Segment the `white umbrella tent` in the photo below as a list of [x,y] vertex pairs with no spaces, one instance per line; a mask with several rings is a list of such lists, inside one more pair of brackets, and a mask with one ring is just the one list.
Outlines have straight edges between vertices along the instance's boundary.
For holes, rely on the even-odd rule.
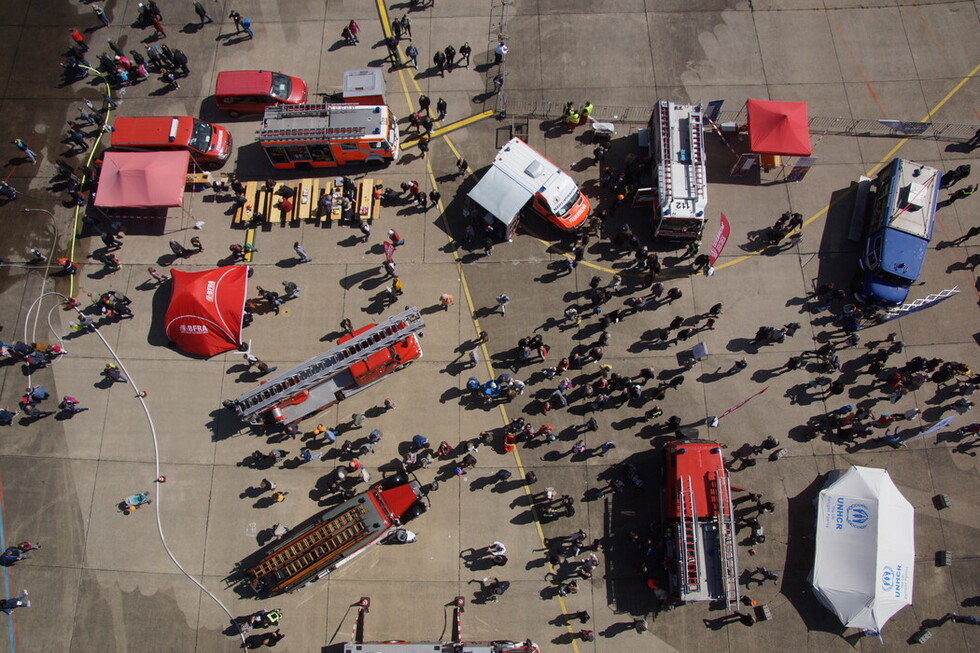
[[817,598],[823,605],[836,614],[845,626],[879,632],[890,617],[911,602],[913,585],[914,541],[914,508],[901,494],[885,470],[854,466],[822,490],[818,498],[815,563],[810,580]]

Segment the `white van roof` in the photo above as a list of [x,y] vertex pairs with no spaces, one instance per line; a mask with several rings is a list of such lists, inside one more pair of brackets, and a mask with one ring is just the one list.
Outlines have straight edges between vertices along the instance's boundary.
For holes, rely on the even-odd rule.
[[571,194],[578,195],[578,188],[572,178],[519,138],[513,138],[502,147],[493,161],[491,167],[473,190],[468,195],[492,214],[508,224],[524,204],[536,193],[540,193],[551,207],[562,206]]

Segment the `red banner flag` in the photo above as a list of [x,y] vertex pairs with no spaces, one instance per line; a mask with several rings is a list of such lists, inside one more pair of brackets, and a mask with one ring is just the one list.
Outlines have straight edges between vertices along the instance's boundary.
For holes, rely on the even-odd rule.
[[384,255],[387,262],[392,263],[393,261],[393,255],[395,251],[395,246],[391,243],[386,240],[383,244]]
[[725,215],[721,212],[719,229],[711,245],[709,259],[709,265],[714,266],[715,262],[720,255],[730,235],[730,225]]

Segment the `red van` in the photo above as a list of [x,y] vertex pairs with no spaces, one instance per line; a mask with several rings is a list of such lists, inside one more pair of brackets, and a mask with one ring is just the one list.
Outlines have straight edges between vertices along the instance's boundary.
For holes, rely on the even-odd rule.
[[302,79],[277,72],[259,71],[227,71],[219,72],[217,77],[215,95],[218,108],[233,117],[248,114],[263,114],[266,107],[278,104],[305,104],[308,97],[308,86]]
[[189,116],[153,117],[118,117],[113,124],[114,130],[111,134],[110,147],[115,150],[150,151],[187,150],[201,168],[213,170],[222,167],[230,156],[232,149],[232,137],[225,128]]

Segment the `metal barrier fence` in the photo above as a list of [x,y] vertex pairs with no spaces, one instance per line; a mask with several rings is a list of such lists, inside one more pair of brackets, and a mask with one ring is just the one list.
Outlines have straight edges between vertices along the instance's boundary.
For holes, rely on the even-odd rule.
[[[858,118],[809,116],[810,133],[814,135],[836,135],[928,139],[940,141],[965,142],[976,134],[978,125],[931,122],[919,122]],[[501,109],[506,110],[508,117],[535,119],[556,119],[562,116],[564,102],[543,100],[537,101],[508,99]],[[652,107],[596,106],[592,114],[594,120],[619,123],[647,124]],[[737,111],[720,111],[717,122],[733,122],[741,124],[747,120],[744,108]]]

